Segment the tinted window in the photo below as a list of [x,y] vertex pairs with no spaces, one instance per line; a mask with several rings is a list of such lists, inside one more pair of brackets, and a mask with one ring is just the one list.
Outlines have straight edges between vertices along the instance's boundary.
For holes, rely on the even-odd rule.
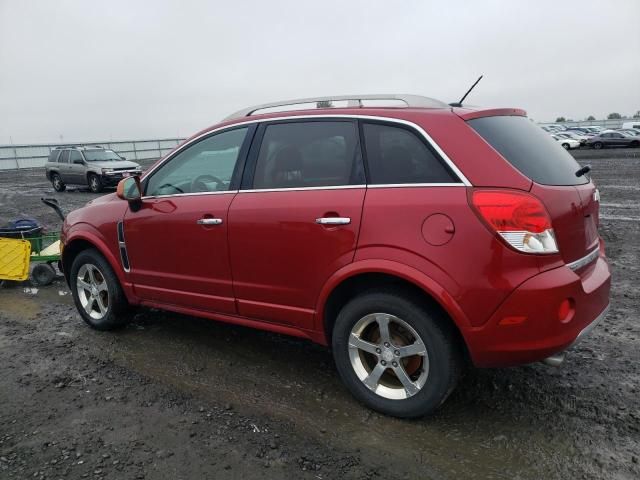
[[69,150],[63,150],[59,157],[58,158],[58,162],[61,163],[68,163],[69,154]]
[[355,122],[325,121],[295,122],[268,125],[265,130],[258,157],[254,179],[254,188],[288,188],[334,186],[364,183],[364,174],[359,153],[357,129]]
[[468,121],[469,125],[510,163],[522,173],[535,182],[546,185],[574,185],[588,183],[586,176],[576,177],[575,173],[581,167],[563,147],[534,125],[528,118],[519,116],[494,116],[474,119]]
[[115,153],[115,152],[111,150],[106,150],[96,149],[94,150],[85,150],[84,153],[85,159],[90,162],[93,161],[119,161],[123,159]]
[[229,190],[237,160],[248,129],[244,127],[212,135],[188,147],[173,157],[155,172],[151,176],[147,182],[145,194],[149,196],[168,195],[187,193],[194,193]]
[[459,181],[442,162],[415,133],[404,128],[378,124],[367,123],[363,125],[369,174],[369,184],[448,183],[459,183]]
[[72,163],[76,160],[82,160],[82,156],[81,155],[78,151],[74,150],[73,150],[69,152],[69,162]]
[[47,161],[50,162],[56,162],[57,160],[57,158],[60,152],[59,150],[52,150],[50,153]]

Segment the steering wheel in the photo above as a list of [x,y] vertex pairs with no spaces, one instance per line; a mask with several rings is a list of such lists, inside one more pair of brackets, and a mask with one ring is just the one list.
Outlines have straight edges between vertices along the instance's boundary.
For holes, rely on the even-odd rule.
[[191,184],[191,193],[200,192],[205,192],[210,191],[204,181],[214,182],[217,183],[216,190],[220,190],[219,186],[226,187],[223,181],[217,177],[213,175],[207,174],[200,175],[193,180]]

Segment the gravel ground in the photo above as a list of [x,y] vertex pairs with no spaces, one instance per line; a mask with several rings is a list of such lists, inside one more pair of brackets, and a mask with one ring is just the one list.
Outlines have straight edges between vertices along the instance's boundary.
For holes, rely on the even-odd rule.
[[[605,322],[571,351],[564,365],[557,369],[538,364],[509,369],[471,370],[446,404],[434,417],[407,422],[375,414],[355,402],[339,381],[329,351],[304,341],[175,314],[141,310],[127,329],[111,334],[87,329],[74,309],[68,289],[61,279],[41,290],[24,283],[0,291],[0,478],[95,479],[288,478],[333,479],[581,478],[640,479],[640,306],[638,293],[640,229],[640,151],[574,152],[581,163],[592,163],[594,178],[601,191],[601,228],[614,274],[611,311]],[[81,206],[95,196],[79,189],[56,195],[39,171],[0,172],[0,222],[23,215],[34,217],[54,230],[60,226],[53,212],[38,202],[41,196],[56,196],[67,210]]]

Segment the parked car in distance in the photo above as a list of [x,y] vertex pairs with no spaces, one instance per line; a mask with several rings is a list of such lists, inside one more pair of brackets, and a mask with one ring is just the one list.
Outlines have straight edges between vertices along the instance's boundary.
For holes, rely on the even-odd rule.
[[56,191],[64,191],[67,184],[87,185],[93,193],[101,192],[105,186],[115,186],[123,178],[133,175],[140,175],[142,170],[139,164],[124,159],[112,150],[97,146],[70,146],[66,147],[57,147],[52,150],[45,165],[46,178],[51,182]]
[[579,148],[580,146],[580,141],[574,139],[566,136],[561,136],[557,134],[552,134],[551,137],[555,140],[559,142],[563,148],[567,150]]
[[622,128],[616,130],[618,131],[628,135],[635,136],[640,136],[640,128],[636,129],[637,128]]
[[[598,230],[599,195],[591,179],[571,155],[517,109],[457,108],[427,97],[390,95],[307,99],[247,108],[193,136],[139,177],[122,179],[115,194],[103,196],[68,214],[61,233],[63,270],[81,318],[94,329],[111,330],[128,322],[127,310],[137,304],[304,338],[331,347],[338,372],[351,394],[374,410],[400,417],[415,417],[433,412],[453,390],[467,361],[478,367],[502,367],[539,361],[558,366],[566,349],[585,335],[607,314],[611,276]],[[344,101],[345,108],[325,106]],[[376,100],[376,107],[366,107],[367,100]]]
[[596,149],[600,149],[606,147],[630,147],[635,148],[640,146],[640,136],[631,136],[619,131],[611,130],[606,130],[588,139],[586,145]]
[[565,132],[557,132],[555,135],[561,138],[565,138],[574,140],[579,141],[580,145],[584,145],[589,137],[585,135],[580,135],[579,133],[575,132],[567,131],[563,131]]
[[640,119],[635,119],[632,121],[623,122],[622,127],[624,129],[640,129]]
[[595,135],[595,131],[591,131],[584,127],[568,127],[566,132],[573,132],[589,137]]

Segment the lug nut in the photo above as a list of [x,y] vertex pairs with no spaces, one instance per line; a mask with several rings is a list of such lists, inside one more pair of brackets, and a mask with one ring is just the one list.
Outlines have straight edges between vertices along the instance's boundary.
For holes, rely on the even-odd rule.
[[393,367],[397,367],[398,366],[397,362],[393,361],[395,362],[392,363]]
[[389,347],[391,345],[387,342],[385,342],[384,345],[385,347]]
[[376,348],[376,353],[380,354],[381,353],[381,349],[380,348]]
[[386,365],[386,361],[382,360],[381,359],[381,363],[384,367]]
[[400,355],[400,351],[399,350],[395,350],[394,353],[397,357],[398,356]]

